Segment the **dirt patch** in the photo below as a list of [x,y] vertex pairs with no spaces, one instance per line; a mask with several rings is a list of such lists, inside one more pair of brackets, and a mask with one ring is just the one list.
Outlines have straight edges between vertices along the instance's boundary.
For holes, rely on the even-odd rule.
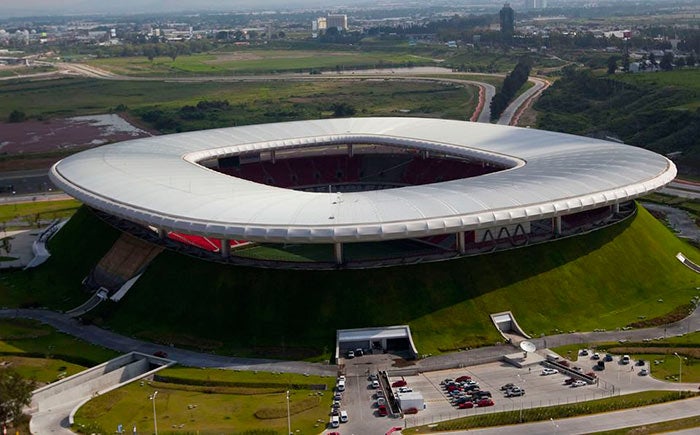
[[676,322],[682,320],[690,314],[695,307],[691,304],[685,304],[675,308],[674,310],[664,315],[650,319],[646,319],[629,324],[628,326],[635,328],[644,328],[656,326],[660,326]]
[[134,126],[124,119],[117,115],[110,114],[54,119],[43,121],[31,120],[19,123],[4,123],[0,124],[3,134],[0,140],[0,155],[10,155],[47,152],[62,150],[75,150],[97,146],[151,135],[147,132]]
[[249,52],[231,52],[233,53],[228,53],[217,55],[215,59],[202,62],[208,64],[214,64],[227,62],[234,61],[241,61],[260,60],[265,57]]

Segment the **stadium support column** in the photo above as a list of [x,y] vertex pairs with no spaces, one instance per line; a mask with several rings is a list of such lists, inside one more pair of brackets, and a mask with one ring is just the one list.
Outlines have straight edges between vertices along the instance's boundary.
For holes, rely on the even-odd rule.
[[620,204],[621,203],[617,202],[613,205],[613,213],[615,214],[619,214],[620,212]]
[[429,151],[427,150],[421,150],[421,155],[423,159],[428,159],[430,156]]
[[457,248],[460,254],[465,254],[466,250],[465,232],[461,231],[457,233],[456,234],[456,242]]
[[276,163],[276,152],[274,149],[270,151],[271,162],[274,164]]
[[167,235],[167,231],[166,230],[162,228],[158,228],[157,231],[159,239],[163,240],[166,239]]
[[229,258],[231,253],[230,240],[228,239],[221,239],[221,254],[222,258]]
[[340,265],[343,264],[343,247],[342,243],[338,242],[334,243],[334,254],[336,262],[336,264]]
[[348,144],[347,147],[348,157],[352,158],[354,155],[354,151],[353,146],[352,144]]
[[562,220],[561,216],[555,216],[552,221],[553,231],[554,235],[557,236],[561,235],[562,231]]

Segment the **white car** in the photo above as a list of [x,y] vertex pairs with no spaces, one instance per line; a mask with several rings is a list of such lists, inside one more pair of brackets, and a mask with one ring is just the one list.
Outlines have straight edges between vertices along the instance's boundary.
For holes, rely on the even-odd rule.
[[330,427],[333,428],[338,428],[340,425],[340,421],[338,416],[332,416],[330,422]]
[[346,410],[341,410],[340,413],[339,419],[341,423],[345,423],[348,422],[348,414]]
[[560,372],[556,369],[548,368],[544,368],[541,373],[543,376],[555,374],[559,373]]
[[399,393],[408,393],[413,392],[412,388],[408,387],[400,387],[398,390]]
[[584,381],[580,380],[575,380],[571,385],[571,387],[579,387],[587,385],[588,384]]

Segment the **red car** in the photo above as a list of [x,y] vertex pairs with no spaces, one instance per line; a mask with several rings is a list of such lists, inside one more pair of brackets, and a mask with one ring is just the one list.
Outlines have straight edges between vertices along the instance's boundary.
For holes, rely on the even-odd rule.
[[404,380],[399,380],[392,383],[392,388],[403,387],[405,387],[407,384],[408,383]]
[[407,410],[403,410],[403,413],[406,414],[416,414],[418,413],[418,409],[414,407],[409,408],[405,409]]
[[458,409],[469,409],[474,407],[474,403],[470,401],[464,401],[466,402],[460,403],[458,405]]
[[493,406],[494,404],[493,400],[489,398],[485,398],[483,399],[482,399],[477,402],[477,406],[482,407]]
[[385,405],[379,405],[378,408],[378,415],[381,416],[386,416],[388,415],[388,411]]
[[462,382],[473,379],[470,377],[472,376],[464,375],[465,376],[461,376],[455,379],[456,382]]

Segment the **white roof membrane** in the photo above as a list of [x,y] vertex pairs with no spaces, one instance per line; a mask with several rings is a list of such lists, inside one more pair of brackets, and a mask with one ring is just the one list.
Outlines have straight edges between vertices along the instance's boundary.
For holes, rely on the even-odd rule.
[[[245,126],[144,138],[104,146],[75,154],[55,164],[50,173],[53,182],[64,191],[90,206],[130,220],[170,230],[213,237],[264,242],[319,243],[373,241],[424,236],[503,225],[583,211],[632,199],[661,188],[675,178],[676,169],[672,162],[660,155],[640,148],[594,139],[538,130],[458,121],[414,118],[345,118]],[[201,160],[244,152],[319,145],[330,143],[380,143],[409,146],[480,158],[506,165],[511,169],[471,178],[384,190],[347,193],[321,193],[297,191],[255,183],[213,171],[195,163]]]

